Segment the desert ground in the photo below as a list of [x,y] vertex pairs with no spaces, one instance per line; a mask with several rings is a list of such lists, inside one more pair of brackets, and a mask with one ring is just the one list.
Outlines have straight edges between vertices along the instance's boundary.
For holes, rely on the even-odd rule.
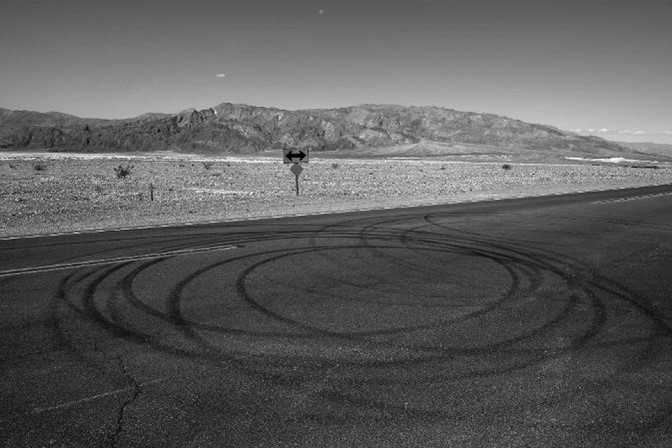
[[[508,198],[672,183],[672,165],[630,165],[622,163],[571,162],[556,164],[518,164],[499,161],[467,162],[446,160],[334,159],[313,156],[300,175],[300,195],[296,197],[294,176],[279,157],[211,157],[166,153],[122,155],[101,155],[0,152],[0,237],[4,237],[169,224],[235,220],[273,216],[305,214]],[[120,177],[116,174],[120,167],[129,168],[128,174]]]

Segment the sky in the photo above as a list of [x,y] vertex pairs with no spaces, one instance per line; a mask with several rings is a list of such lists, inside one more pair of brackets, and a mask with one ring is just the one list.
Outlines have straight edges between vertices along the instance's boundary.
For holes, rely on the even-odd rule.
[[671,0],[358,0],[133,0],[3,0],[0,10],[0,108],[64,112],[83,117],[128,118],[150,112],[175,112],[189,108],[204,109],[225,102],[291,109],[342,107],[366,103],[432,106],[501,115],[616,140],[672,143],[672,6]]

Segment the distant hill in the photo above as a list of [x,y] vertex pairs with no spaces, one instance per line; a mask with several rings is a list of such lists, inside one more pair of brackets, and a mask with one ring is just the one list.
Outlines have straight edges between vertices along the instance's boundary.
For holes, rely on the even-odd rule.
[[641,143],[618,142],[618,144],[631,149],[650,156],[666,158],[672,158],[672,144],[666,144],[645,142]]
[[199,111],[191,109],[175,114],[148,114],[124,120],[87,119],[55,112],[45,113],[0,109],[0,149],[47,149],[53,151],[83,151],[87,152],[176,150],[190,152],[229,153],[254,153],[270,149],[291,148],[308,148],[319,151],[348,150],[359,152],[377,148],[405,148],[405,154],[421,153],[450,154],[453,148],[462,152],[471,147],[485,147],[506,153],[541,153],[560,156],[617,157],[632,153],[632,149],[592,136],[582,136],[549,126],[528,123],[502,116],[459,111],[436,107],[414,107],[369,104],[343,108],[293,111],[236,104],[224,103],[215,107]]

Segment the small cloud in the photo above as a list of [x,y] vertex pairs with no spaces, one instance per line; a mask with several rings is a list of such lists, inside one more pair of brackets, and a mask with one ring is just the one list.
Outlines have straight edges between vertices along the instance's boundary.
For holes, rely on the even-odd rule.
[[602,128],[597,131],[599,133],[609,133],[610,131],[610,130],[606,128]]
[[216,77],[221,79],[226,77],[226,74],[222,73],[218,73],[215,75]]
[[627,130],[620,130],[619,129],[618,134],[623,134],[623,135],[627,134],[631,134],[634,132],[630,130],[625,129]]
[[595,129],[591,128],[590,128],[586,130],[588,131],[586,132],[594,133],[595,131]]
[[663,134],[668,135],[672,135],[672,131],[663,131]]
[[638,130],[633,132],[633,135],[639,135],[646,134],[647,132],[642,130]]

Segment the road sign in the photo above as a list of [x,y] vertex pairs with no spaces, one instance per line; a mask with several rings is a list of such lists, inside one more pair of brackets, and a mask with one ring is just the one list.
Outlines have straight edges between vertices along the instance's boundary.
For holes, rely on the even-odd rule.
[[292,149],[283,149],[283,161],[285,164],[296,163],[309,163],[309,150],[306,148],[298,150]]
[[294,163],[296,164],[293,164],[291,168],[290,167],[291,172],[295,174],[295,176],[299,176],[303,170],[303,169],[299,163]]

